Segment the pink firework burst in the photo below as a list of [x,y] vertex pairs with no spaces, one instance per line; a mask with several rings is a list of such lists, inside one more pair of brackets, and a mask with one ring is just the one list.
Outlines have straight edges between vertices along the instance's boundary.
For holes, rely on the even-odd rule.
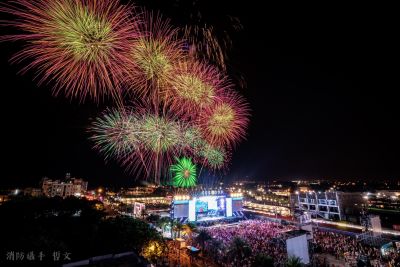
[[141,36],[134,41],[131,45],[129,55],[132,63],[129,78],[129,84],[139,96],[160,100],[160,90],[169,84],[174,68],[175,64],[184,58],[184,53],[182,43],[177,37],[177,29],[171,27],[168,19],[163,19],[161,15],[144,11],[141,20],[143,22],[139,25]]
[[230,147],[234,145],[244,138],[249,120],[249,108],[244,99],[234,92],[228,92],[223,96],[222,96],[209,107],[202,110],[198,119],[198,123],[204,137],[211,145],[222,146],[226,146]]
[[3,37],[3,40],[22,41],[27,43],[22,50],[12,57],[11,61],[16,63],[29,62],[20,72],[24,73],[31,69],[35,71],[35,76],[40,84],[51,81],[53,85],[53,91],[56,96],[62,92],[69,98],[78,98],[82,101],[88,97],[97,100],[106,96],[111,96],[119,100],[121,85],[128,71],[126,67],[130,61],[129,52],[132,40],[137,38],[138,34],[137,26],[138,22],[133,12],[133,7],[129,5],[122,5],[116,0],[54,0],[50,1],[34,0],[16,0],[7,4],[3,4],[0,11],[11,14],[16,19],[2,23],[7,26],[11,26],[22,32]]
[[201,109],[209,107],[222,96],[224,92],[229,90],[232,88],[232,84],[228,81],[227,77],[221,73],[218,69],[208,64],[202,62],[187,60],[177,64],[170,83],[163,94],[167,102],[176,113],[188,117],[188,116],[195,117]]

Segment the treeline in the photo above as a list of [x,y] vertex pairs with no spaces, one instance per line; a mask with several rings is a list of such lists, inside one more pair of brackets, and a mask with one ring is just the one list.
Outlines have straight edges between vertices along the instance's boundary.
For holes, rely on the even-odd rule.
[[[139,255],[144,246],[153,240],[162,241],[161,236],[145,222],[127,217],[106,218],[101,202],[89,201],[83,199],[71,198],[64,199],[58,198],[31,198],[21,197],[9,201],[0,206],[1,225],[0,229],[1,243],[1,262],[11,263],[11,261],[28,263],[28,253],[33,253],[35,257],[34,261],[37,262],[41,252],[44,261],[55,261],[54,256],[59,256],[58,261],[62,261],[66,255],[73,261],[100,255],[118,253],[128,251],[135,251]],[[20,253],[18,260],[16,253]],[[22,252],[24,255],[21,260]]]

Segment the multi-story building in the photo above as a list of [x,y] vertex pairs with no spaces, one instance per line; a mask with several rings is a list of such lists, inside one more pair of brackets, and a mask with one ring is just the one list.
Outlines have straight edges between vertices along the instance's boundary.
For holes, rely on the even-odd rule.
[[129,188],[121,190],[121,192],[123,195],[130,196],[143,196],[152,194],[155,190],[156,189],[155,187],[147,186],[139,186],[137,187]]
[[87,187],[88,183],[82,179],[73,178],[69,178],[63,181],[59,180],[52,180],[45,177],[42,182],[42,186],[43,194],[48,197],[53,197],[57,196],[61,197],[76,196],[81,196],[87,191]]
[[333,191],[328,191],[323,192],[309,191],[296,191],[294,199],[296,206],[301,210],[309,212],[315,216],[322,217],[326,219],[331,219],[344,220],[357,221],[362,208],[366,203],[361,192],[347,192]]

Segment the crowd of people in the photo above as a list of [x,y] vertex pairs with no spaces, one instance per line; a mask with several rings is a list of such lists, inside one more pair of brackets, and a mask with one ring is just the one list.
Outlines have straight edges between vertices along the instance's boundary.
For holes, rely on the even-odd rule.
[[240,259],[235,257],[231,258],[232,253],[231,252],[233,244],[235,238],[239,238],[244,241],[244,243],[251,250],[251,254],[240,263],[241,266],[251,266],[251,263],[256,255],[263,254],[272,257],[275,263],[277,264],[285,262],[287,258],[286,247],[285,243],[282,240],[281,235],[285,232],[294,229],[294,226],[284,225],[270,221],[260,220],[247,220],[239,223],[239,224],[229,227],[219,227],[211,228],[207,230],[212,238],[220,242],[222,246],[220,250],[219,261],[223,262],[225,266],[230,263],[235,267]]
[[[251,219],[232,224],[204,228],[211,238],[205,245],[204,250],[219,264],[223,266],[254,266],[254,261],[257,255],[266,255],[272,258],[275,266],[283,266],[287,259],[286,245],[284,236],[286,232],[297,229],[292,225],[282,225],[281,223],[257,219]],[[354,236],[318,229],[313,229],[313,237],[310,241],[310,252],[316,256],[313,260],[314,266],[333,266],[328,259],[334,259],[335,262],[345,263],[346,266],[357,266],[357,262],[361,260],[366,261],[371,265],[368,266],[386,267],[400,266],[400,255],[394,250],[390,251],[384,256],[379,249],[359,240]],[[249,251],[246,255],[246,247]],[[328,258],[323,256],[331,255]],[[237,239],[241,240],[239,244]],[[336,266],[344,266],[340,264]]]
[[226,218],[221,220],[215,221],[216,220],[206,221],[198,222],[197,224],[201,227],[205,227],[216,226],[220,225],[236,223],[246,219],[239,217],[234,217],[232,218]]
[[380,267],[383,266],[400,266],[400,258],[399,253],[391,252],[386,255],[382,255],[380,249],[359,241],[353,236],[341,234],[330,231],[322,231],[314,228],[312,244],[316,253],[324,253],[335,256],[338,259],[343,260],[350,266],[356,266],[358,261],[362,259],[368,262],[372,266]]

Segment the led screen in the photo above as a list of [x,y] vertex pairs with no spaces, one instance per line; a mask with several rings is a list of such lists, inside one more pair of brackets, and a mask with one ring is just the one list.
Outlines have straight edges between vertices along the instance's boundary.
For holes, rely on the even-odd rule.
[[228,217],[232,217],[232,198],[226,198],[226,216]]
[[174,207],[174,218],[188,217],[189,209],[188,204],[186,203],[184,204],[175,204]]
[[196,221],[196,198],[193,198],[195,199],[189,201],[189,221]]

